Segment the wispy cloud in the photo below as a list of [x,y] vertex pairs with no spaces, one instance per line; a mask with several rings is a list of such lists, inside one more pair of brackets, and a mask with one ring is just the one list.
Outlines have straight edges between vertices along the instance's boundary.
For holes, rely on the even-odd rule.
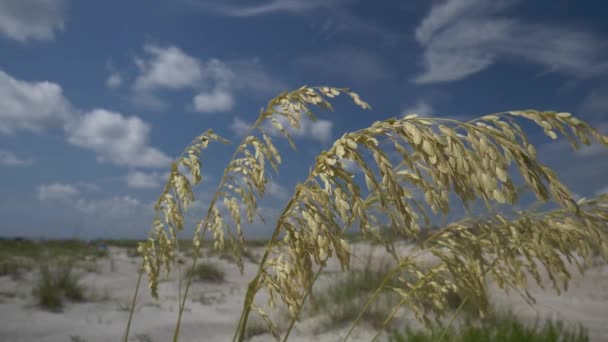
[[119,72],[113,71],[108,77],[106,81],[106,86],[109,88],[116,88],[120,86],[123,82],[123,78]]
[[275,198],[280,200],[284,200],[288,198],[289,196],[288,190],[285,187],[273,180],[270,180],[268,184],[267,185],[267,189],[266,189],[269,195]]
[[105,83],[108,88],[117,88],[121,86],[124,82],[125,80],[122,74],[122,73],[117,70],[116,70],[111,61],[112,60],[108,60],[106,63],[106,69],[109,73]]
[[143,189],[152,188],[159,188],[166,179],[167,181],[168,175],[162,173],[154,172],[149,173],[138,171],[134,171],[127,174],[124,179],[126,183],[129,188],[139,188]]
[[22,42],[30,40],[52,40],[56,32],[64,29],[66,18],[66,9],[67,1],[63,0],[2,0],[0,3],[0,33],[9,38]]
[[[287,130],[292,137],[297,138],[305,138],[322,142],[327,142],[331,139],[332,135],[333,122],[325,119],[319,119],[314,122],[309,119],[305,116],[302,116],[299,128],[293,128],[285,117],[281,116],[276,116],[277,121]],[[233,120],[229,127],[237,135],[242,136],[246,134],[251,126],[251,124],[243,120],[237,116]],[[265,131],[274,136],[282,136],[282,133],[275,128],[269,121],[264,126]]]
[[608,122],[608,88],[604,88],[602,89],[594,90],[584,99],[580,107],[581,115],[587,115],[592,116],[599,119],[602,119],[606,122]]
[[110,220],[117,220],[134,219],[137,214],[141,214],[143,212],[152,213],[152,207],[146,204],[141,202],[137,199],[127,195],[122,196],[116,196],[109,198],[94,200],[80,198],[74,202],[74,206],[80,211],[92,217],[105,217],[104,221],[107,222]]
[[69,184],[53,183],[54,184],[42,185],[38,187],[38,199],[43,201],[50,200],[69,200],[73,198],[79,194],[79,190],[74,186]]
[[432,116],[435,112],[434,108],[429,104],[426,102],[422,100],[421,100],[417,102],[414,106],[406,108],[407,109],[403,110],[402,115],[417,114],[421,116],[428,116],[426,117]]
[[248,17],[278,13],[292,13],[297,14],[334,6],[346,2],[343,0],[309,0],[305,1],[297,0],[269,0],[254,4],[242,2],[224,0],[214,1],[196,1],[194,0],[189,2],[202,9],[227,16],[236,17]]
[[426,70],[413,80],[421,84],[454,81],[462,79],[485,69],[502,59],[522,59],[540,66],[547,72],[557,72],[576,77],[589,77],[608,72],[608,44],[592,33],[573,28],[558,27],[540,23],[532,23],[506,16],[499,15],[519,1],[512,0],[485,1],[481,0],[449,0],[433,5],[429,14],[418,26],[415,33],[416,40],[424,48],[422,64]]
[[367,84],[390,79],[394,74],[379,55],[364,49],[348,46],[340,46],[315,55],[300,57],[293,62],[297,65],[304,68],[312,72],[341,78],[350,84]]
[[381,40],[387,44],[393,46],[403,39],[403,35],[394,32],[390,30],[381,22],[375,22],[365,17],[355,14],[344,6],[336,6],[320,13],[315,13],[314,19],[320,16],[321,20],[318,26],[319,33],[327,39],[339,34],[356,34],[358,37],[365,36],[373,37]]
[[3,166],[18,166],[29,165],[33,163],[34,162],[30,159],[22,159],[17,156],[12,152],[7,150],[1,149],[0,150],[0,165]]

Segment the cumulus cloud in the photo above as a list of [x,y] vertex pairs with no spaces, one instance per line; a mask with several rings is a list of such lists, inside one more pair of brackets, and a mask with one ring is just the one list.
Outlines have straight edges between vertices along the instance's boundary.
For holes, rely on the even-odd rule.
[[19,166],[32,164],[32,160],[28,159],[22,159],[18,157],[12,152],[7,150],[1,149],[0,150],[0,165],[5,166]]
[[[119,113],[103,109],[96,109],[89,112],[83,113],[73,107],[69,101],[63,96],[61,87],[54,83],[45,81],[41,82],[29,82],[16,79],[0,70],[0,134],[10,135],[22,130],[36,132],[40,132],[60,126],[65,132],[68,142],[74,145],[91,149],[98,153],[98,160],[124,166],[155,167],[166,167],[170,162],[170,158],[162,152],[148,145],[150,128],[148,124],[136,116],[126,117]],[[14,164],[20,161],[15,157],[4,152],[1,156],[4,164]]]
[[191,108],[196,111],[206,113],[230,111],[236,104],[235,93],[240,92],[266,95],[270,92],[274,93],[285,88],[283,84],[277,81],[266,72],[257,59],[243,59],[226,62],[216,58],[201,60],[188,54],[178,47],[173,45],[163,46],[149,44],[144,46],[145,56],[136,58],[135,62],[139,70],[139,74],[136,78],[133,87],[133,101],[139,105],[158,110],[167,108],[167,104],[162,100],[159,94],[160,90],[179,90],[190,89],[195,92],[192,102]]
[[55,32],[63,29],[65,24],[66,8],[66,1],[62,0],[4,0],[0,2],[0,34],[12,39],[22,42],[29,40],[50,40],[54,38]]
[[147,60],[137,58],[136,63],[140,71],[140,75],[136,78],[134,86],[136,90],[150,90],[162,88],[174,89],[178,89],[195,86],[202,78],[202,72],[201,67],[197,59],[187,54],[177,47],[173,46],[163,47],[148,44],[144,46],[144,52],[149,56]]
[[202,92],[195,96],[193,100],[194,107],[196,111],[205,113],[224,112],[230,111],[234,107],[235,103],[234,99],[232,94],[224,90],[220,89],[214,89],[213,91],[206,93],[207,92]]
[[607,52],[606,45],[593,34],[580,30],[539,23],[532,23],[499,15],[519,1],[511,0],[486,1],[480,0],[448,0],[433,5],[430,12],[415,30],[415,38],[424,49],[422,64],[426,70],[413,80],[419,84],[454,81],[459,80],[488,68],[502,58],[523,60],[542,66],[546,72],[558,72],[578,77],[589,77],[608,72]]
[[39,82],[29,82],[15,79],[0,69],[0,134],[13,134],[18,131],[22,130],[36,132],[40,132],[45,130],[54,126],[62,126],[74,118],[77,114],[68,101],[63,95],[61,86],[55,83],[45,81]]
[[68,142],[74,145],[94,150],[98,155],[98,162],[107,162],[122,166],[141,167],[166,167],[172,161],[168,156],[159,150],[148,145],[150,126],[139,118],[134,116],[126,117],[119,113],[101,109],[96,109],[85,114],[67,128]]
[[79,194],[79,190],[73,185],[57,183],[51,184],[38,186],[38,199],[43,201],[50,200],[69,200]]
[[[307,117],[303,115],[300,121],[300,128],[294,128],[290,126],[289,122],[285,117],[276,115],[276,118],[289,133],[292,137],[299,138],[306,138],[319,141],[320,142],[327,142],[331,139],[332,135],[333,122],[328,120],[318,119],[314,122]],[[229,127],[234,133],[241,136],[247,133],[251,125],[238,117],[235,117]],[[282,133],[275,128],[269,121],[264,124],[264,128],[270,135],[277,136],[282,136]]]

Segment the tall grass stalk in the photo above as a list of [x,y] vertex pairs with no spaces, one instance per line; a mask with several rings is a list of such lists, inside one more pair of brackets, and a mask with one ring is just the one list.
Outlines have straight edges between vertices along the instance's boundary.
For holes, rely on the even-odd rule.
[[[275,337],[280,338],[267,312],[253,303],[259,290],[268,291],[271,310],[279,303],[288,309],[292,319],[285,340],[315,284],[318,272],[326,267],[329,258],[336,257],[343,271],[349,270],[351,253],[347,235],[353,225],[358,225],[363,240],[381,242],[397,265],[373,293],[356,318],[353,328],[393,276],[403,273],[415,274],[415,282],[401,281],[391,289],[401,298],[399,307],[406,304],[427,327],[447,313],[445,292],[466,293],[467,300],[478,306],[481,317],[487,314],[486,278],[491,278],[503,289],[518,289],[527,286],[525,274],[529,274],[542,286],[538,260],[549,277],[553,288],[562,292],[567,286],[570,275],[566,269],[566,262],[577,264],[582,271],[577,255],[586,259],[597,251],[608,259],[607,231],[605,223],[608,218],[608,195],[575,201],[570,191],[552,170],[538,161],[536,150],[516,120],[525,120],[535,123],[552,140],[563,134],[575,149],[594,140],[608,147],[608,139],[591,126],[568,113],[526,110],[499,112],[466,122],[442,118],[421,118],[414,114],[378,121],[366,128],[345,134],[318,155],[305,181],[299,184],[278,218],[255,275],[248,286],[233,341],[245,339],[248,318],[252,310],[260,314]],[[223,250],[227,235],[237,264],[242,272],[245,244],[243,221],[251,224],[258,213],[257,202],[265,193],[270,165],[276,171],[283,160],[271,138],[270,129],[279,132],[295,149],[295,144],[286,125],[299,128],[303,114],[315,121],[310,105],[332,110],[328,99],[347,94],[361,109],[372,109],[357,94],[345,88],[305,87],[286,92],[271,100],[236,148],[211,199],[206,215],[196,225],[192,241],[194,270],[205,238],[212,240],[214,249]],[[197,138],[172,165],[170,176],[156,204],[152,231],[148,240],[139,244],[152,295],[157,298],[158,277],[163,268],[168,273],[175,264],[179,244],[178,233],[184,229],[184,212],[194,200],[193,188],[201,179],[200,154],[213,142],[226,142],[209,129]],[[417,242],[422,224],[429,226],[431,214],[448,217],[455,197],[468,210],[481,200],[490,210],[488,215],[480,219],[467,218],[450,223],[414,248],[414,256],[424,251],[439,261],[432,267],[425,269],[411,256],[400,256],[393,243],[399,238]],[[551,202],[558,208],[544,212],[520,211],[513,217],[492,209],[495,204],[517,204],[521,186],[529,189],[541,202]],[[173,340],[177,342],[183,312],[192,280],[192,275],[187,279],[179,311]],[[518,186],[510,175],[519,172],[524,182]],[[194,183],[179,171],[179,167],[187,168]],[[534,300],[528,292],[523,292],[525,300]]]

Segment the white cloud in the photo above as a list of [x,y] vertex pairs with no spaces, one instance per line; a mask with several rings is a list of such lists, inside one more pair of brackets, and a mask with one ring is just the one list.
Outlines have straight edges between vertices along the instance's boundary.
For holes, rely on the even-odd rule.
[[227,62],[216,58],[201,60],[188,54],[175,45],[161,46],[148,44],[144,46],[145,56],[135,58],[135,63],[139,71],[132,88],[133,90],[132,99],[134,103],[149,109],[162,110],[169,106],[161,99],[159,92],[163,90],[192,90],[196,93],[187,107],[199,112],[225,112],[231,110],[236,104],[236,93],[241,92],[251,95],[267,95],[272,92],[274,94],[285,88],[284,84],[277,81],[267,73],[257,58],[232,60]]
[[119,220],[132,219],[143,212],[152,213],[152,207],[128,195],[126,196],[117,196],[109,198],[97,200],[78,199],[74,204],[78,210],[88,215],[104,217],[104,221],[111,220]]
[[149,58],[148,60],[139,59],[135,61],[140,70],[140,75],[136,78],[134,86],[136,90],[151,90],[164,88],[171,89],[178,89],[195,86],[202,78],[202,73],[201,66],[197,59],[185,53],[179,48],[174,46],[162,47],[154,45],[145,45],[144,50],[147,54]]
[[244,136],[249,130],[251,126],[251,124],[246,122],[239,118],[240,117],[234,116],[233,121],[229,126],[230,129],[236,134],[240,136]]
[[167,179],[168,175],[154,172],[150,173],[146,173],[138,171],[131,172],[124,177],[128,187],[133,188],[157,188],[161,186]]
[[404,115],[413,114],[417,114],[421,116],[425,116],[428,117],[434,115],[435,111],[433,107],[426,102],[421,100],[417,102],[415,106],[405,109],[402,114]]
[[224,112],[230,111],[234,107],[235,103],[233,95],[226,91],[221,89],[215,89],[209,93],[202,92],[195,96],[193,100],[194,107],[196,111],[205,113]]
[[150,126],[139,118],[134,116],[126,117],[119,113],[101,109],[97,109],[83,115],[80,119],[71,124],[67,129],[68,141],[74,145],[91,149],[98,153],[98,162],[107,162],[122,166],[143,167],[165,167],[172,161],[166,154],[148,145]]
[[288,198],[289,196],[287,189],[283,186],[276,182],[272,180],[270,180],[267,184],[266,190],[269,195],[277,199],[284,200]]
[[123,79],[120,73],[113,71],[108,77],[106,81],[106,86],[109,88],[116,88],[123,84]]
[[334,6],[339,3],[344,2],[343,0],[309,0],[305,1],[297,0],[270,0],[260,3],[252,5],[234,4],[230,6],[229,1],[199,1],[194,3],[200,8],[228,16],[237,17],[248,17],[278,13],[295,13],[297,14],[310,11]]
[[65,24],[65,8],[66,2],[63,0],[2,0],[0,3],[0,33],[9,38],[22,42],[29,40],[50,40],[54,38],[55,32],[63,29]]
[[429,83],[455,81],[484,70],[502,58],[526,61],[540,65],[548,72],[559,72],[579,77],[589,77],[608,71],[607,53],[601,41],[594,35],[584,31],[521,21],[513,18],[497,16],[503,11],[519,1],[511,0],[499,0],[490,2],[481,0],[448,0],[434,5],[429,14],[416,28],[415,39],[424,47],[423,60],[425,71],[414,79],[414,83]]
[[[332,135],[333,122],[328,120],[318,119],[314,122],[310,120],[307,116],[303,115],[300,121],[300,128],[293,128],[285,117],[276,115],[276,118],[289,133],[293,137],[298,138],[306,138],[323,142],[327,142],[331,139]],[[247,133],[251,125],[238,117],[235,117],[229,127],[235,133],[241,136]],[[274,136],[282,136],[282,133],[275,128],[269,121],[264,123],[265,131]]]
[[42,185],[38,187],[38,200],[70,200],[75,196],[79,194],[79,190],[75,187],[73,185],[57,183],[46,185]]
[[284,83],[279,81],[268,73],[257,58],[229,61],[226,65],[230,68],[232,75],[238,75],[238,80],[233,76],[230,80],[229,86],[238,91],[257,94],[262,96],[275,95],[287,87]]
[[320,119],[315,122],[310,121],[306,119],[302,124],[302,128],[298,131],[302,135],[310,135],[315,139],[321,142],[328,142],[331,138],[331,134],[333,123],[328,120]]
[[22,159],[18,157],[13,153],[11,151],[0,149],[0,165],[5,166],[16,166],[27,165],[32,164],[32,160],[28,159]]
[[356,161],[347,159],[340,159],[340,161],[342,164],[344,169],[352,173],[358,172],[360,171],[360,167],[358,163]]
[[69,102],[62,94],[62,89],[58,84],[46,81],[38,82],[30,82],[18,80],[0,70],[0,134],[13,134],[17,131],[22,130],[40,132],[54,126],[60,126],[68,122],[75,117],[76,113],[72,108]]
[[390,30],[380,21],[369,20],[366,16],[353,15],[345,6],[332,8],[332,11],[326,11],[323,13],[315,13],[314,17],[320,19],[319,32],[327,39],[331,39],[334,35],[342,33],[349,33],[354,34],[358,37],[370,37],[374,39],[379,40],[390,46],[395,46],[399,41],[403,39],[403,35],[394,32]]
[[608,186],[602,188],[597,191],[596,191],[595,195],[599,195],[597,196],[604,194],[608,194]]

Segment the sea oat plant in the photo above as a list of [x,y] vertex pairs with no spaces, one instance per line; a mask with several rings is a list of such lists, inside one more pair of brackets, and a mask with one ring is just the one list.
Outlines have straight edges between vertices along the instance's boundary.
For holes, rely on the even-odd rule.
[[[527,271],[540,283],[540,270],[547,273],[558,291],[567,288],[570,275],[565,267],[567,262],[580,263],[578,256],[587,259],[599,250],[604,258],[608,258],[608,196],[576,202],[568,189],[551,169],[538,161],[536,151],[518,122],[527,120],[537,125],[553,140],[561,134],[576,148],[593,140],[608,146],[608,138],[586,123],[569,114],[549,111],[523,110],[496,113],[466,122],[443,118],[422,118],[414,114],[375,122],[369,127],[345,134],[318,155],[307,178],[295,187],[295,191],[275,223],[274,231],[259,262],[258,271],[249,284],[233,340],[241,341],[245,338],[248,319],[252,310],[260,314],[275,338],[286,340],[328,259],[336,257],[343,271],[350,268],[350,246],[346,239],[347,233],[357,229],[365,240],[381,241],[396,263],[362,307],[351,328],[351,332],[381,291],[392,289],[400,298],[382,325],[388,325],[399,308],[406,305],[427,327],[447,314],[446,292],[467,293],[456,313],[469,301],[476,303],[482,318],[488,309],[486,289],[490,277],[504,290],[517,290],[532,303],[533,299],[525,290]],[[310,106],[333,109],[328,100],[345,93],[363,110],[371,107],[350,89],[305,86],[291,92],[286,92],[271,100],[236,148],[202,219],[196,224],[192,244],[193,251],[192,270],[201,256],[201,241],[210,237],[216,250],[222,250],[228,237],[238,267],[243,270],[242,257],[246,250],[243,223],[252,223],[257,214],[257,203],[264,194],[269,177],[268,163],[276,172],[282,160],[268,130],[276,128],[296,148],[284,122],[297,129],[304,114],[314,121]],[[143,272],[147,273],[152,296],[158,297],[157,285],[161,268],[168,272],[175,266],[179,232],[184,229],[184,213],[194,200],[193,188],[201,179],[201,152],[215,142],[228,142],[209,129],[197,138],[172,165],[170,176],[155,206],[156,213],[150,238],[138,246],[143,259],[138,284]],[[445,216],[452,210],[455,197],[467,210],[479,200],[490,207],[496,204],[513,205],[518,202],[518,190],[523,184],[540,200],[555,203],[558,209],[546,212],[520,212],[515,218],[496,213],[483,220],[469,218],[449,224],[427,238],[408,255],[400,255],[393,243],[396,236],[416,241],[422,225],[429,225],[431,213]],[[281,303],[291,315],[290,325],[281,333],[265,311],[254,303],[254,296],[261,290],[268,292],[270,309]],[[180,306],[173,340],[178,341],[182,315],[192,280],[188,278],[180,292]],[[416,259],[422,252],[434,255],[439,261],[429,267],[420,265]],[[193,183],[180,171],[180,167],[188,169]],[[517,185],[513,176],[518,172],[524,183]],[[415,275],[413,282],[404,278],[404,274]],[[125,339],[129,337],[130,316]]]

